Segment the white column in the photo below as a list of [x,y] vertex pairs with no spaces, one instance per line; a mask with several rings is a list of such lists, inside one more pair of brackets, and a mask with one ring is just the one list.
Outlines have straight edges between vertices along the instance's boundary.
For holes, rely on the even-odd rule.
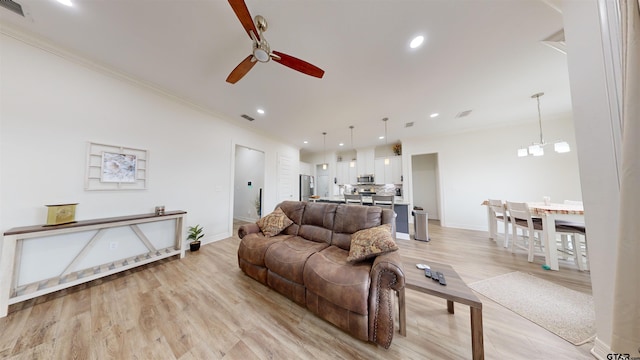
[[617,256],[616,246],[620,184],[619,180],[620,126],[619,71],[616,75],[616,34],[609,32],[609,17],[600,10],[615,7],[615,0],[597,0],[579,1],[565,0],[562,7],[567,48],[567,53],[580,174],[585,212],[585,222],[588,229],[589,256],[596,317],[597,338],[592,352],[597,358],[605,359],[610,350],[612,327],[614,281]]

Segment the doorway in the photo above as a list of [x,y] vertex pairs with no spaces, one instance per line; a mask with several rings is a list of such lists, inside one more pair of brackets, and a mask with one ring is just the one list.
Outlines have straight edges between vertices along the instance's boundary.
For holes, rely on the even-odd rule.
[[323,169],[323,165],[319,163],[316,167],[316,195],[319,195],[321,197],[329,197],[329,170],[327,165],[327,169]]
[[240,220],[251,222],[257,221],[262,215],[263,192],[265,179],[265,156],[264,152],[239,145],[235,146],[234,197],[233,218]]
[[438,157],[436,153],[428,154],[413,155],[411,159],[412,173],[412,186],[413,202],[414,206],[422,207],[428,214],[429,219],[440,220],[438,195],[439,191],[438,186]]

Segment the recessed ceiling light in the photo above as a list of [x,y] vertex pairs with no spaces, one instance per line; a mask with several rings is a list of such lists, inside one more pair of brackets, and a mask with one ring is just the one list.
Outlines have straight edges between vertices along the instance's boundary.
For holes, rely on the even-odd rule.
[[380,141],[381,140],[385,138],[384,136],[379,136]]
[[74,5],[73,4],[72,5],[71,0],[57,0],[58,2],[62,4],[70,7]]
[[411,40],[410,45],[411,48],[416,48],[420,46],[423,42],[424,41],[424,37],[420,35],[421,36],[417,36]]
[[257,113],[262,114],[266,113],[265,112],[263,109],[259,108],[258,110],[257,108]]
[[340,147],[344,146],[344,143],[339,143],[339,146],[342,146]]
[[308,141],[306,140],[302,142],[305,144],[308,144]]
[[434,118],[439,116],[439,113],[432,113],[431,115],[430,113],[430,118]]

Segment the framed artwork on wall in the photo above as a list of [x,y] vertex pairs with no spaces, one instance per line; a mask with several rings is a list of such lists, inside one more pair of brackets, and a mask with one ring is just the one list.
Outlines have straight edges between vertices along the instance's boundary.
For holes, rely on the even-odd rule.
[[85,190],[139,190],[147,188],[148,176],[149,154],[147,150],[121,146],[117,146],[91,142],[87,142],[87,162],[85,182]]
[[136,181],[137,160],[137,156],[132,154],[125,154],[106,152],[102,152],[101,182],[115,182],[132,183]]

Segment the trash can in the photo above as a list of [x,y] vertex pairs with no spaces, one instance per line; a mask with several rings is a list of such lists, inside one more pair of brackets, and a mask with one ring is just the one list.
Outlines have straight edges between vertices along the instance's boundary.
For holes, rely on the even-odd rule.
[[414,239],[420,241],[429,241],[430,239],[428,233],[428,213],[420,207],[414,207],[412,214],[414,218]]

